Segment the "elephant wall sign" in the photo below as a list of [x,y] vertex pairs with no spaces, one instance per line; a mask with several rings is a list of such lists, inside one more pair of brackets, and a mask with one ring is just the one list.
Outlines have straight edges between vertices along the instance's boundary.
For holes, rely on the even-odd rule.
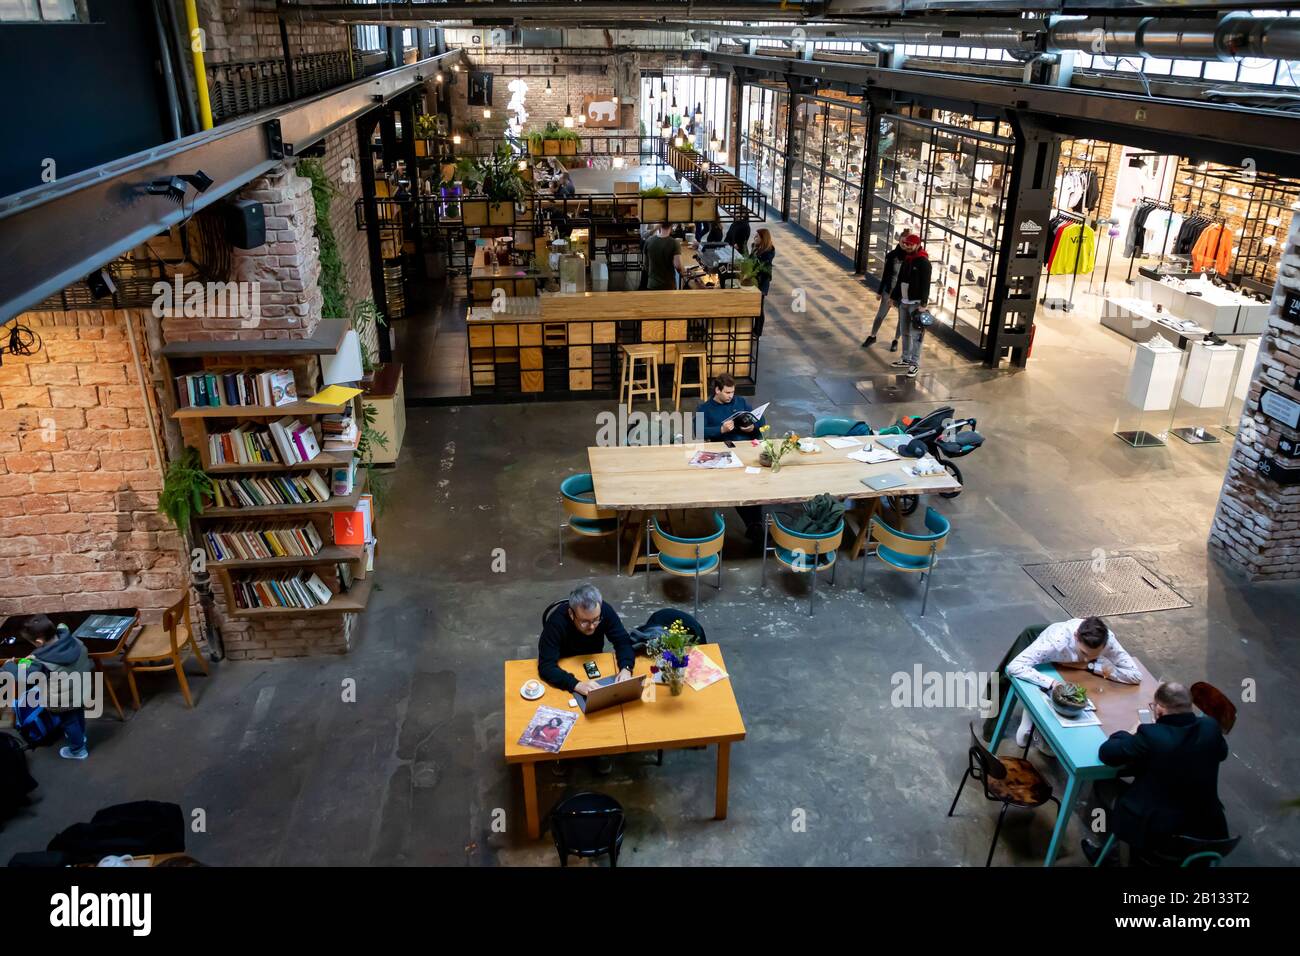
[[582,111],[586,119],[585,126],[592,128],[617,128],[621,126],[619,104],[614,101],[611,93],[606,95],[588,96],[582,100]]

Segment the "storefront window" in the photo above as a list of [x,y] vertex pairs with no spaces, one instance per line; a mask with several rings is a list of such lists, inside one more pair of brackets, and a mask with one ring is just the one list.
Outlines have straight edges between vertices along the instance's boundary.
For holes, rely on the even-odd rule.
[[782,204],[786,159],[785,153],[786,120],[789,96],[786,92],[761,85],[745,85],[742,90],[740,141],[740,166],[738,173],[741,179],[759,189],[770,204],[779,210]]
[[857,253],[866,135],[866,117],[860,98],[828,93],[817,97],[802,96],[797,99],[794,117],[795,164],[791,173],[790,220],[813,235],[825,249],[853,261]]

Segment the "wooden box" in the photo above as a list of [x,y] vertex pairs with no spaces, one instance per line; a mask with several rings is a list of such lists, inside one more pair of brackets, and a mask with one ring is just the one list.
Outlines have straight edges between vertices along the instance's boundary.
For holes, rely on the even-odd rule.
[[493,225],[513,225],[515,221],[515,208],[512,202],[502,202],[488,204],[488,224]]
[[401,450],[406,424],[401,362],[391,362],[379,365],[371,389],[363,398],[363,404],[368,408],[374,408],[374,419],[372,428],[387,439],[386,445],[372,443],[372,462],[380,464],[388,464],[396,462]]
[[486,199],[464,199],[462,203],[462,221],[466,227],[489,225],[489,205]]
[[668,198],[643,198],[641,202],[642,206],[641,221],[645,223],[663,222],[668,221]]
[[675,196],[667,198],[667,221],[674,222],[688,222],[693,221],[692,209],[693,199],[688,196]]
[[710,196],[692,198],[692,220],[698,222],[712,222],[718,218],[716,197]]

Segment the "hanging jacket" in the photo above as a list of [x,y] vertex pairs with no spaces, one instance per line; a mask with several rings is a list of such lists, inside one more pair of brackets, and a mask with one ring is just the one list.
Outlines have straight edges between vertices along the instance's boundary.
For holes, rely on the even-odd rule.
[[1086,174],[1086,184],[1084,192],[1084,197],[1085,209],[1090,210],[1096,208],[1100,195],[1100,186],[1098,177],[1095,170],[1089,169]]
[[927,254],[923,249],[909,255],[904,259],[900,269],[899,278],[900,300],[904,298],[925,307],[929,300],[932,267]]
[[1058,238],[1049,268],[1049,275],[1066,274],[1089,274],[1095,265],[1096,235],[1091,228],[1080,223],[1074,223],[1063,228]]
[[1192,252],[1192,263],[1194,271],[1201,272],[1213,268],[1220,274],[1227,274],[1232,261],[1232,248],[1234,237],[1232,230],[1223,224],[1215,223],[1205,229],[1197,240]]

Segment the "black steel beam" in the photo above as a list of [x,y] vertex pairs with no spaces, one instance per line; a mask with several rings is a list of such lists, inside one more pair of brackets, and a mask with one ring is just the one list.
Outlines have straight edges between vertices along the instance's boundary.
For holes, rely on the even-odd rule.
[[[81,279],[96,269],[226,196],[344,124],[352,122],[385,101],[416,87],[447,58],[461,55],[456,51],[368,78],[302,102],[288,104],[124,158],[0,200],[0,320],[4,322]],[[183,206],[143,191],[148,182],[203,170],[214,182],[203,194],[188,193]]]
[[1239,163],[1244,155],[1253,158],[1257,169],[1282,174],[1294,173],[1296,157],[1300,156],[1300,115],[1211,104],[1175,102],[1131,94],[1077,90],[931,72],[890,69],[705,51],[705,61],[755,71],[778,78],[805,77],[908,94],[920,99],[937,98],[1035,114],[1060,124],[1086,124],[1094,133],[1077,133],[1145,145],[1162,136],[1168,152],[1180,152],[1179,146],[1195,140],[1204,156],[1207,147],[1234,153],[1233,163]]

